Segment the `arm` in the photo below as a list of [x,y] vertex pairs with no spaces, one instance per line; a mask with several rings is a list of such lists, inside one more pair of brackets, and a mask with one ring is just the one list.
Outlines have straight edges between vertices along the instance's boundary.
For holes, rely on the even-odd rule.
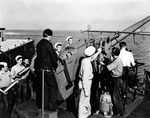
[[11,69],[11,75],[12,79],[15,78],[16,74],[13,66]]
[[95,60],[97,56],[101,53],[102,49],[100,47],[98,50],[98,52],[96,52],[91,58],[93,59],[91,61]]
[[29,70],[25,75],[20,78],[22,79],[26,79],[28,77],[29,73]]
[[38,56],[36,55],[35,54],[31,61],[30,68],[31,72],[34,73],[35,69],[34,64],[35,58]]
[[108,70],[110,71],[116,68],[117,66],[116,60],[118,59],[115,59],[111,64],[107,65]]
[[130,57],[130,62],[132,66],[135,66],[135,61],[132,53],[129,54],[131,54]]
[[52,44],[50,42],[48,46],[47,44],[47,48],[49,53],[51,57],[54,68],[55,69],[56,69],[58,65],[57,62],[57,55],[54,49]]

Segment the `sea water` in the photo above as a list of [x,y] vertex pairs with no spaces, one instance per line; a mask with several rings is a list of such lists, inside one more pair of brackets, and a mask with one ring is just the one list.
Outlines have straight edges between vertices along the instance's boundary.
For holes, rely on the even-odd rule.
[[[138,76],[139,78],[143,78],[143,74],[145,69],[149,71],[150,71],[150,40],[150,36],[135,36],[135,41],[134,41],[132,36],[131,36],[129,37],[128,37],[124,40],[127,44],[128,49],[130,49],[131,50],[133,54],[135,59],[139,62],[145,63],[145,65],[139,67],[138,70]],[[42,34],[43,30],[6,30],[5,34],[6,34],[5,38],[8,39],[23,39],[30,38],[34,40],[36,45],[41,38],[42,38]],[[54,35],[53,33],[52,41],[53,45],[57,42],[62,42],[65,46],[66,40],[66,39],[68,36],[72,36],[74,38],[74,42],[81,38],[87,37],[88,36],[87,33],[82,33],[79,31],[68,31],[56,30],[58,31],[53,31]],[[100,34],[99,34],[97,35],[102,35]],[[118,46],[117,44],[116,46]]]

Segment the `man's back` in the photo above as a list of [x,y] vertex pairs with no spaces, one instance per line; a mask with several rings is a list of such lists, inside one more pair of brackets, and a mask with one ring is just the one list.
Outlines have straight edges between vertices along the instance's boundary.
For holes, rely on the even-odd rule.
[[131,63],[133,67],[135,64],[133,54],[125,49],[124,47],[123,49],[121,49],[119,57],[120,57],[123,63],[124,68],[125,66],[130,67],[131,67]]
[[52,69],[53,67],[56,68],[57,66],[57,55],[53,48],[52,44],[47,40],[46,39],[43,39],[37,44],[36,48],[37,48],[36,52],[37,50],[37,58],[35,60],[35,68],[38,69]]

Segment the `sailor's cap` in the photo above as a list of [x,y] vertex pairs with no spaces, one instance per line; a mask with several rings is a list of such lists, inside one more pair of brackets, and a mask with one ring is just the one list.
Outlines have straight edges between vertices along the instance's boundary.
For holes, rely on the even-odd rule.
[[62,43],[58,42],[59,43],[55,43],[54,48],[56,49],[58,45],[62,45]]
[[19,59],[23,57],[21,55],[17,55],[19,56],[16,56],[15,60],[17,61]]
[[7,63],[5,62],[0,62],[0,65],[7,66]]
[[86,48],[84,52],[86,56],[92,56],[95,52],[96,51],[95,47],[91,46],[87,47],[89,48]]
[[69,39],[73,39],[73,37],[72,36],[68,36],[66,39],[67,43],[69,40]]

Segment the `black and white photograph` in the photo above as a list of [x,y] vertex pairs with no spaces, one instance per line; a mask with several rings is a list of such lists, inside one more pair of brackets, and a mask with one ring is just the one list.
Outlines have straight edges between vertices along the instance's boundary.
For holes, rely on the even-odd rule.
[[150,118],[150,33],[150,0],[0,0],[0,118]]

